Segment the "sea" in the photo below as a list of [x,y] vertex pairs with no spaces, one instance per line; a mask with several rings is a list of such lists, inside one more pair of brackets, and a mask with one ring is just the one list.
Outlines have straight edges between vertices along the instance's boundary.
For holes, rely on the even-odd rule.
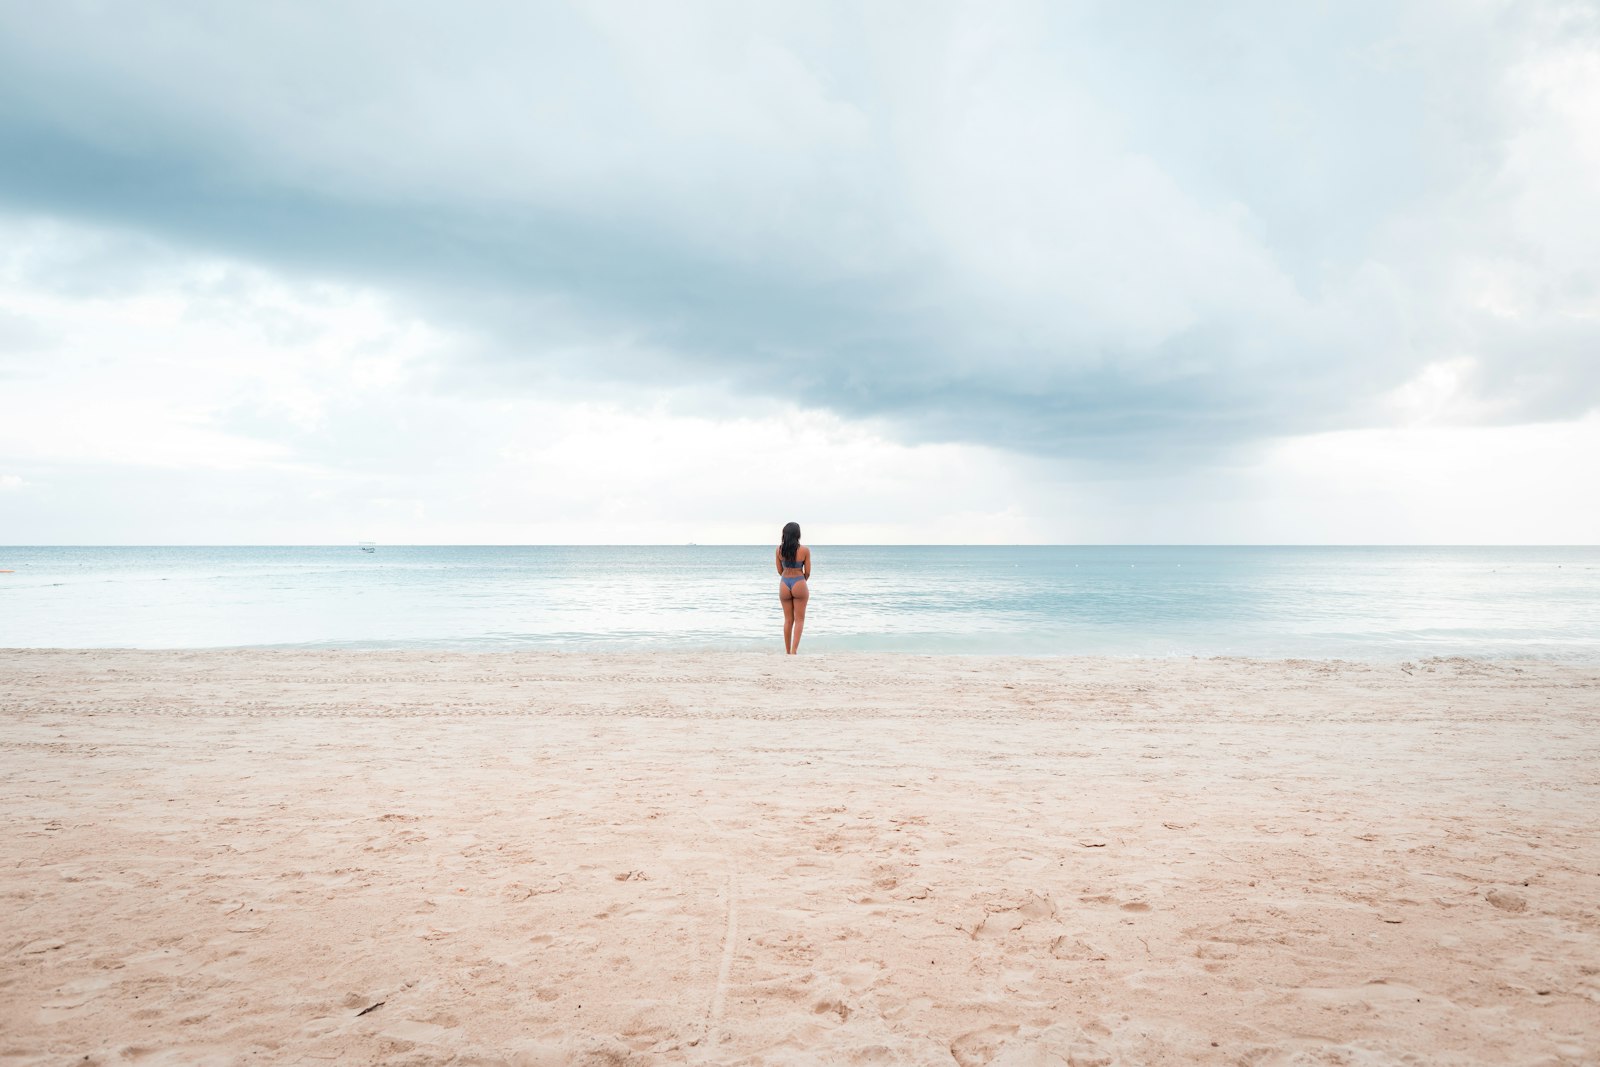
[[[1113,657],[1233,656],[1394,661],[1451,656],[1600,663],[1600,547],[817,546],[802,651]],[[782,651],[781,616],[772,546],[661,546],[635,547],[333,545],[300,547],[0,547],[0,598],[0,647],[276,648],[623,651],[728,649]]]

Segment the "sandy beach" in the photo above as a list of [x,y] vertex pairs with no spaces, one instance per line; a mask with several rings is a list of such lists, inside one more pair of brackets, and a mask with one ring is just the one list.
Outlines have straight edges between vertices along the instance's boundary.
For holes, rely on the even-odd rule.
[[767,1064],[1575,1064],[1600,1062],[1600,668],[1442,660],[1401,664],[708,654],[613,655],[282,652],[0,651],[0,1063]]

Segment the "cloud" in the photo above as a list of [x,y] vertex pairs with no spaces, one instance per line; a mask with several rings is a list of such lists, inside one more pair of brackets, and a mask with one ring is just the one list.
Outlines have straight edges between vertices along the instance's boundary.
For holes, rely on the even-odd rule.
[[0,196],[11,212],[81,220],[163,247],[240,258],[300,277],[375,290],[441,329],[476,337],[445,376],[491,394],[556,378],[648,388],[691,383],[878,421],[910,441],[967,441],[1049,456],[1174,462],[1234,444],[1382,421],[1388,395],[1436,363],[1467,360],[1483,416],[1509,422],[1577,416],[1600,401],[1594,358],[1600,302],[1589,250],[1600,245],[1595,169],[1600,90],[1596,21],[1582,6],[1528,4],[1126,9],[1111,5],[725,7],[592,4],[428,9],[353,3],[212,11],[178,3],[127,9],[66,5],[0,11]]
[[[1476,364],[1465,359],[1432,363],[1383,399],[1386,427],[1274,437],[1205,465],[1147,464],[1133,469],[965,443],[911,443],[874,420],[846,418],[779,399],[753,406],[745,393],[711,390],[703,381],[598,394],[589,381],[551,378],[497,391],[461,371],[476,337],[442,331],[374,288],[302,280],[225,258],[189,256],[143,263],[140,285],[88,286],[97,264],[118,260],[125,245],[100,231],[36,224],[0,229],[0,311],[55,339],[48,353],[17,359],[0,395],[0,491],[0,533],[14,543],[718,543],[770,542],[779,523],[796,517],[817,543],[1454,542],[1591,543],[1600,531],[1600,503],[1584,492],[1600,442],[1600,416],[1535,425],[1493,425],[1500,413],[1482,411]],[[86,281],[69,292],[57,287],[67,277]]]
[[25,360],[0,397],[0,469],[29,490],[0,499],[0,528],[5,539],[31,543],[336,543],[370,538],[388,542],[519,543],[760,542],[796,513],[833,543],[917,537],[930,541],[1033,540],[1043,536],[1015,506],[1027,487],[1005,456],[971,445],[905,444],[861,424],[787,404],[752,410],[728,396],[708,415],[704,389],[649,390],[649,397],[596,398],[590,389],[519,388],[492,396],[451,379],[464,340],[409,317],[375,289],[297,282],[236,261],[198,258],[147,269],[143,288],[65,295],[24,281],[40,254],[71,275],[69,247],[97,262],[106,247],[100,234],[55,227],[0,227],[0,313],[17,315],[59,338],[48,360]]

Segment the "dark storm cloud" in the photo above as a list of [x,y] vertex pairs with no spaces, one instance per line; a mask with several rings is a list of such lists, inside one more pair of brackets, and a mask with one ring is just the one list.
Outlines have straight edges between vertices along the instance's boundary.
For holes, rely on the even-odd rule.
[[[1560,123],[1516,91],[1547,47],[1592,48],[1591,25],[1531,7],[1374,6],[1132,9],[1121,5],[805,9],[594,5],[451,9],[362,4],[244,9],[178,4],[126,7],[0,7],[0,209],[98,224],[303,275],[369,284],[484,342],[461,378],[497,390],[544,372],[638,385],[703,383],[895,422],[910,438],[969,440],[1049,455],[1171,457],[1256,437],[1360,423],[1375,398],[1435,360],[1474,358],[1507,420],[1571,415],[1595,404],[1593,292],[1582,296],[1583,242],[1520,209],[1529,196],[1595,215],[1595,194],[1558,143],[1527,159],[1529,123],[1559,143]],[[1522,286],[1517,316],[1485,316],[1460,265],[1537,264],[1567,298]]]

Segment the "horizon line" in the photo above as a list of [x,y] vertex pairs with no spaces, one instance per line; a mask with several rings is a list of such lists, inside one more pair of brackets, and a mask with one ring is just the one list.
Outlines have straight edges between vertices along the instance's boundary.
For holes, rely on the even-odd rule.
[[[1600,548],[1600,543],[1514,542],[1069,542],[807,542],[818,547],[836,548]],[[769,548],[777,542],[367,542],[351,541],[347,542],[211,543],[99,543],[16,544],[0,545],[0,549],[199,548],[526,548]]]

